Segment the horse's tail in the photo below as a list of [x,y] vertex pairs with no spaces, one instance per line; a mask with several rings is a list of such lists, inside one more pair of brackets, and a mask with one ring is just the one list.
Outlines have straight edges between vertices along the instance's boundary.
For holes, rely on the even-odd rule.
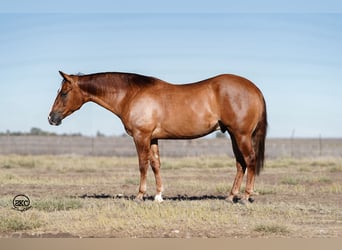
[[263,110],[261,120],[259,121],[255,130],[252,137],[253,143],[253,147],[255,152],[256,158],[256,166],[255,170],[257,175],[259,175],[262,169],[264,164],[265,152],[265,141],[267,129],[267,118],[266,103],[264,99],[263,100]]

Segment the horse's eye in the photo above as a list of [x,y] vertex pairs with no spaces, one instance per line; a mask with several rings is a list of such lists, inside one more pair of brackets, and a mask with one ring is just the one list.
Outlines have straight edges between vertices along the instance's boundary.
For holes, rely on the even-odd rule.
[[61,94],[61,98],[62,96],[63,98],[67,96],[67,92],[61,92],[60,96]]

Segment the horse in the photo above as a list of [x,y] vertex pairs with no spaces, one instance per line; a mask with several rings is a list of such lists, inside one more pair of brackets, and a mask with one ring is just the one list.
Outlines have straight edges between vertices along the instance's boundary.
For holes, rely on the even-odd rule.
[[[267,129],[267,116],[265,100],[262,93],[256,85],[244,77],[231,74],[224,74],[194,83],[186,84],[172,84],[156,78],[133,73],[108,72],[80,75],[71,75],[58,71],[63,79],[48,117],[50,125],[60,125],[63,119],[79,109],[85,102],[93,102],[110,111],[120,118],[126,131],[134,140],[138,157],[140,176],[139,192],[136,196],[136,201],[142,201],[146,192],[146,185],[147,171],[150,164],[154,173],[156,188],[155,202],[162,202],[163,187],[160,172],[160,158],[158,144],[158,139],[193,139],[205,136],[217,130],[229,133],[233,150],[235,157],[237,170],[231,191],[227,196],[226,200],[232,203],[240,202],[244,204],[254,201],[253,195],[258,195],[254,190],[255,176],[259,174],[264,164],[265,141]],[[247,169],[247,174],[245,191],[243,195],[239,194],[241,184]]]

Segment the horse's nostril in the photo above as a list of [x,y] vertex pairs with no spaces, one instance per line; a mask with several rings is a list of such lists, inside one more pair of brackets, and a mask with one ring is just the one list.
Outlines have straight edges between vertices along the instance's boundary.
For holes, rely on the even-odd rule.
[[57,126],[61,124],[62,118],[58,113],[50,113],[48,117],[48,122],[49,120],[50,125],[53,125]]
[[50,115],[48,117],[48,122],[51,124],[49,125],[54,125]]

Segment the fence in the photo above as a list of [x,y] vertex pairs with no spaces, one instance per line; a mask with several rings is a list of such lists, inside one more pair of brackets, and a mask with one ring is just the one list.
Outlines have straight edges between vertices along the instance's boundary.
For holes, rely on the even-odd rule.
[[[71,154],[82,155],[105,156],[136,156],[136,150],[132,138],[128,137],[94,137],[72,136],[0,136],[0,154],[42,155],[52,155]],[[342,139],[275,139],[271,138],[266,141],[266,158],[293,157],[298,158],[303,157],[342,157]],[[160,152],[162,156],[176,157],[193,156],[226,155],[233,156],[230,140],[226,138],[204,139],[188,140],[160,140],[159,144],[160,148]]]

